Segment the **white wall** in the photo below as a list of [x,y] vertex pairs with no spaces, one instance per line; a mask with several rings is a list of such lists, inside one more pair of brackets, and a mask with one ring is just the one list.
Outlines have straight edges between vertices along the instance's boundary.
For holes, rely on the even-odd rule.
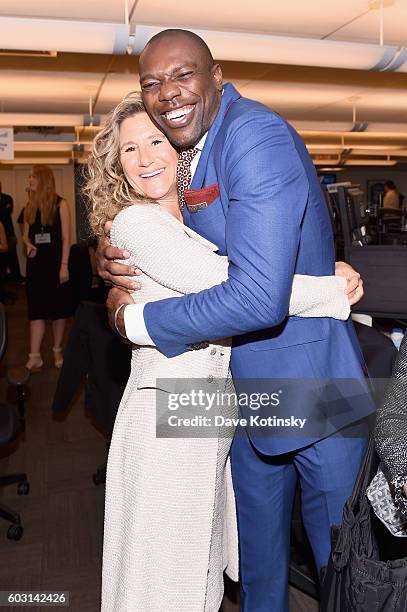
[[[28,185],[28,177],[33,166],[10,166],[0,165],[0,180],[2,184],[2,191],[12,196],[14,201],[13,220],[16,234],[18,242],[17,250],[19,258],[21,271],[25,276],[25,260],[19,228],[16,221],[21,210],[25,205],[27,201],[27,194],[25,190]],[[49,166],[54,173],[57,193],[66,199],[69,207],[71,223],[71,243],[76,242],[76,224],[75,201],[74,176],[73,166],[69,165],[51,165]]]

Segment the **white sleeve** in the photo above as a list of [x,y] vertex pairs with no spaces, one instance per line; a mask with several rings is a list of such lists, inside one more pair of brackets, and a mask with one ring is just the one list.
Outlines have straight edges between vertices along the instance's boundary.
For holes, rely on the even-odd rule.
[[140,303],[127,305],[124,309],[124,318],[125,332],[127,337],[131,342],[140,346],[155,346],[155,345],[148,333],[144,320],[143,312],[144,310],[144,304]]
[[289,316],[312,317],[330,317],[341,320],[347,320],[350,315],[350,306],[348,298],[345,293],[346,285],[346,278],[338,276],[324,276],[320,277],[301,275],[296,274],[293,278],[293,284],[289,307]]

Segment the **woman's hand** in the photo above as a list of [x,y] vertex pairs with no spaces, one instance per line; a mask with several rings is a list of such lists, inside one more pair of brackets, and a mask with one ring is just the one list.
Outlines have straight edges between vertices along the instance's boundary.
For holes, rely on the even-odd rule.
[[60,284],[66,283],[69,279],[69,273],[67,264],[62,263],[60,269],[59,274],[59,278]]
[[33,258],[36,256],[37,252],[37,248],[31,243],[26,243],[26,247],[27,255],[28,258]]
[[359,302],[362,298],[364,294],[363,285],[363,281],[359,273],[353,269],[350,265],[344,262],[335,262],[335,275],[343,277],[347,280],[347,286],[345,292],[348,297],[349,303],[351,306]]
[[96,253],[97,270],[100,277],[106,282],[130,293],[141,288],[141,284],[134,279],[130,279],[126,277],[140,275],[142,272],[135,267],[115,262],[116,259],[127,259],[131,255],[126,251],[111,246],[109,235],[112,223],[108,221],[105,225],[105,235],[100,239]]

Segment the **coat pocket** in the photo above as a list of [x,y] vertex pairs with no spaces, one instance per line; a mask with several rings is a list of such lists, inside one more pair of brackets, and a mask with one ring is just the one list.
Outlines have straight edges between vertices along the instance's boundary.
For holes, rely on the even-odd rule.
[[203,189],[189,189],[184,192],[184,198],[190,213],[196,213],[203,209],[210,207],[214,202],[220,198],[220,194],[218,184],[215,183],[202,188]]
[[250,344],[251,351],[260,351],[286,348],[328,339],[329,333],[329,320],[321,318],[309,319],[291,317],[288,321],[283,330],[277,335],[278,330],[271,329],[262,331],[256,334],[257,340]]

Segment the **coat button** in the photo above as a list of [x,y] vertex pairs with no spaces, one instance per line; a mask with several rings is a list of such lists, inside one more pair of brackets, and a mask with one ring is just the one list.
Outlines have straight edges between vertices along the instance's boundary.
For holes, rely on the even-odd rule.
[[213,375],[208,375],[207,378],[207,382],[213,382],[214,378]]
[[216,347],[212,347],[210,353],[210,355],[215,355],[217,351]]

